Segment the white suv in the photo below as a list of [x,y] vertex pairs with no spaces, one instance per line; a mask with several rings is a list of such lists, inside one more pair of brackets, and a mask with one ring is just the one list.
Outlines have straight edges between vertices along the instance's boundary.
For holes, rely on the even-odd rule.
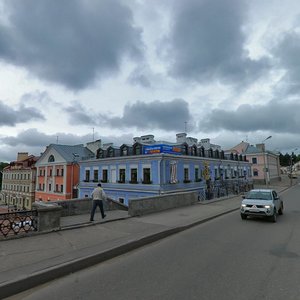
[[283,202],[280,198],[275,190],[267,189],[254,189],[249,191],[247,195],[242,198],[244,198],[241,203],[240,213],[243,220],[247,218],[247,216],[258,216],[269,217],[273,222],[277,222],[277,214],[282,215],[283,213]]

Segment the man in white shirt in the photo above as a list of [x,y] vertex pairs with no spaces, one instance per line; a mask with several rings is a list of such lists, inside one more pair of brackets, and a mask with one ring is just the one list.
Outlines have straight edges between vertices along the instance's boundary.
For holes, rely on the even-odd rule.
[[99,183],[92,193],[93,205],[90,217],[90,221],[94,221],[94,216],[97,206],[99,206],[101,212],[102,218],[103,220],[106,216],[104,213],[103,200],[106,200],[106,195],[100,183]]

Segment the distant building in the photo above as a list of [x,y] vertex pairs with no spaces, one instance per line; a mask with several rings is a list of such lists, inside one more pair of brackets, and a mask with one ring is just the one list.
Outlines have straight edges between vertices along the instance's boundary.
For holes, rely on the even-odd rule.
[[223,185],[224,189],[232,183],[251,182],[252,178],[251,164],[243,156],[236,153],[229,153],[225,155],[220,146],[210,144],[209,138],[199,144],[197,139],[189,137],[184,133],[176,134],[176,142],[155,141],[153,134],[134,138],[132,145],[124,144],[117,148],[111,144],[107,147],[102,147],[97,150],[96,159],[80,160],[79,198],[90,197],[93,188],[101,181],[105,190],[110,198],[128,204],[130,200],[142,197],[187,191],[203,191],[209,189],[214,193],[214,187]]
[[19,152],[16,161],[11,162],[8,166],[3,169],[2,186],[2,204],[8,205],[9,209],[14,210],[23,210],[25,209],[30,210],[35,199],[35,192],[36,170],[35,164],[39,157],[33,156],[35,155],[30,155],[26,152]]
[[47,201],[66,200],[78,197],[78,192],[77,188],[79,181],[79,167],[78,162],[82,160],[94,158],[97,149],[101,146],[101,141],[99,140],[94,142],[89,143],[85,146],[81,144],[79,145],[69,145],[51,144],[49,145],[36,163],[37,174],[35,199],[41,201]]
[[261,183],[269,183],[275,180],[280,180],[280,175],[281,175],[279,154],[275,152],[271,151],[265,149],[265,144],[261,143],[262,144],[250,145],[248,142],[242,142],[227,151],[230,152],[235,152],[239,154],[245,155],[247,159],[252,165],[252,174],[254,182]]

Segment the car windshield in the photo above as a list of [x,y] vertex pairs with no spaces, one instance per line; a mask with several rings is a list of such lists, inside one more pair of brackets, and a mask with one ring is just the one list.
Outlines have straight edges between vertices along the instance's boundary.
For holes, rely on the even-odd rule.
[[270,192],[258,191],[250,191],[247,196],[247,199],[251,199],[266,200],[272,200],[272,197]]

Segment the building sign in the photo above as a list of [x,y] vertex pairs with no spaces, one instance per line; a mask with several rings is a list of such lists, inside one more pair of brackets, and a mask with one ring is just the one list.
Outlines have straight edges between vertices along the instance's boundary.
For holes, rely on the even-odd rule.
[[182,154],[181,152],[181,148],[178,146],[173,146],[161,144],[160,145],[146,146],[143,149],[143,154],[154,154],[163,153],[180,155]]

